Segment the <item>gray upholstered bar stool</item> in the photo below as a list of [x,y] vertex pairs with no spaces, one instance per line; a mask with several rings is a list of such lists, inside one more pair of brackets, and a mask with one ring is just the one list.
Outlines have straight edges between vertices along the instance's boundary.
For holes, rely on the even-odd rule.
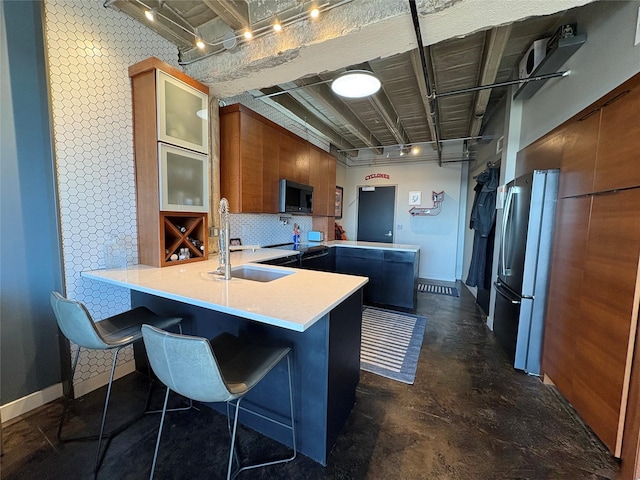
[[[171,390],[193,400],[203,402],[226,402],[228,425],[231,441],[227,471],[227,479],[235,478],[240,472],[250,469],[292,461],[297,455],[290,354],[291,348],[258,345],[246,342],[228,333],[223,333],[210,341],[205,338],[171,333],[145,324],[141,329],[149,361],[155,374],[167,387],[150,476],[153,478],[161,437],[168,397]],[[239,410],[254,414],[279,425],[291,431],[293,452],[291,456],[283,459],[241,467],[235,449],[235,443]],[[287,362],[290,410],[290,425],[240,406],[242,399],[254,387],[285,357]],[[231,426],[229,407],[235,408],[233,426]],[[232,473],[234,457],[238,467]]]
[[[102,439],[109,437],[121,431],[124,426],[117,428],[113,431],[105,434],[104,430],[112,384],[118,355],[121,349],[142,338],[141,329],[142,324],[149,324],[162,328],[170,328],[177,325],[181,329],[181,317],[164,317],[155,314],[145,307],[139,307],[97,322],[93,320],[85,305],[80,302],[67,299],[57,292],[52,292],[50,300],[59,327],[65,337],[78,346],[72,365],[70,387],[65,396],[63,411],[59,422],[57,435],[60,441],[68,441],[97,439],[98,441],[94,473],[98,470],[102,459],[101,448]],[[81,348],[100,350],[114,350],[112,364],[103,411],[99,435],[62,439],[62,429],[71,393],[71,388]]]

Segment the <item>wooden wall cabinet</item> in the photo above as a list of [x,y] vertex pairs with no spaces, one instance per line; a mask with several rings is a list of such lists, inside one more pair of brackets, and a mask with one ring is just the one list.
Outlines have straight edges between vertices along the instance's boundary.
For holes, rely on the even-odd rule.
[[542,371],[549,376],[571,404],[575,402],[572,385],[574,374],[578,367],[575,358],[575,348],[576,335],[580,331],[583,320],[579,307],[579,300],[583,293],[583,275],[591,202],[591,197],[584,196],[576,198],[562,198],[558,200],[557,206],[553,244],[550,281],[549,285],[542,360]]
[[309,184],[309,168],[310,144],[307,142],[294,136],[288,132],[279,132],[278,138],[279,150],[279,165],[281,177],[302,184]]
[[[208,88],[180,71],[154,57],[128,67],[132,88],[138,236],[139,263],[159,267],[207,259],[207,218],[209,207],[208,121],[202,111],[206,112],[208,108]],[[189,252],[189,259],[171,260],[173,255],[179,256],[181,248]]]
[[638,152],[640,141],[640,124],[638,113],[640,106],[640,85],[633,88],[625,88],[615,94],[602,105],[601,121],[594,181],[594,191],[606,191],[619,188],[628,188],[640,185],[640,162]]
[[336,159],[328,153],[314,149],[310,149],[310,153],[309,184],[314,187],[314,216],[331,217],[335,216]]
[[221,195],[229,201],[230,210],[234,212],[263,212],[263,158],[262,151],[263,141],[261,123],[249,116],[244,116],[238,111],[223,115],[221,110],[220,122],[221,142],[220,146],[221,156]]
[[596,159],[598,148],[598,139],[600,124],[600,110],[596,110],[569,124],[564,131],[564,145],[561,166],[561,172],[559,184],[559,198],[588,194],[593,191],[593,183]]
[[[242,105],[235,104],[220,109],[221,163],[221,195],[229,200],[230,210],[235,213],[279,213],[279,180],[283,178],[314,187],[314,228],[316,228],[315,217],[334,217],[336,162],[334,157]],[[322,230],[328,238],[333,239],[333,222],[321,221]]]
[[[635,112],[640,111],[640,73],[578,114],[565,125],[560,178],[560,196],[556,218],[543,350],[542,370],[615,456],[622,456],[623,468],[626,478],[636,478],[640,446],[638,435],[640,428],[640,382],[631,382],[632,377],[638,378],[638,348],[636,344],[640,285],[640,171],[636,153],[640,148],[640,123]],[[625,431],[625,423],[633,426]],[[630,461],[633,467],[624,467]]]

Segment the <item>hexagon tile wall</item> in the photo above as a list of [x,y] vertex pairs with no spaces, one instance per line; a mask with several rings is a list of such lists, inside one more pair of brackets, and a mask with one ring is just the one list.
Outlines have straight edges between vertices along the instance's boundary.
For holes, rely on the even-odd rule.
[[[126,245],[128,264],[137,263],[137,239],[131,94],[127,67],[153,55],[177,67],[177,48],[149,29],[122,13],[103,7],[103,1],[45,0],[45,30],[49,70],[52,113],[66,290],[68,296],[84,302],[96,320],[130,309],[129,290],[94,283],[80,277],[82,271],[104,267],[103,245],[107,236],[113,235]],[[112,353],[82,351],[75,380],[78,384],[109,370]],[[119,357],[119,366],[133,359],[132,349],[126,349]],[[76,386],[76,392],[91,390]]]

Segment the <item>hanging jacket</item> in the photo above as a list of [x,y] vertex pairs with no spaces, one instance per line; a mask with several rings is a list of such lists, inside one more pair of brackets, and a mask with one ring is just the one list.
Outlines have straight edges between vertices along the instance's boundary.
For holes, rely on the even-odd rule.
[[470,228],[473,229],[483,237],[488,236],[495,222],[496,212],[495,208],[496,202],[497,190],[499,179],[499,169],[495,168],[489,168],[480,174],[476,179],[477,183],[474,189],[476,193],[471,211],[470,224]]

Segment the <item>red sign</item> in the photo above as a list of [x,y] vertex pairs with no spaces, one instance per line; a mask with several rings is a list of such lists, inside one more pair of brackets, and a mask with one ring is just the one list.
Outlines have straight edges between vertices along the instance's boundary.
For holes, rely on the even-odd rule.
[[375,173],[373,174],[372,174],[365,176],[365,181],[377,178],[390,179],[390,178],[389,174],[383,173]]

